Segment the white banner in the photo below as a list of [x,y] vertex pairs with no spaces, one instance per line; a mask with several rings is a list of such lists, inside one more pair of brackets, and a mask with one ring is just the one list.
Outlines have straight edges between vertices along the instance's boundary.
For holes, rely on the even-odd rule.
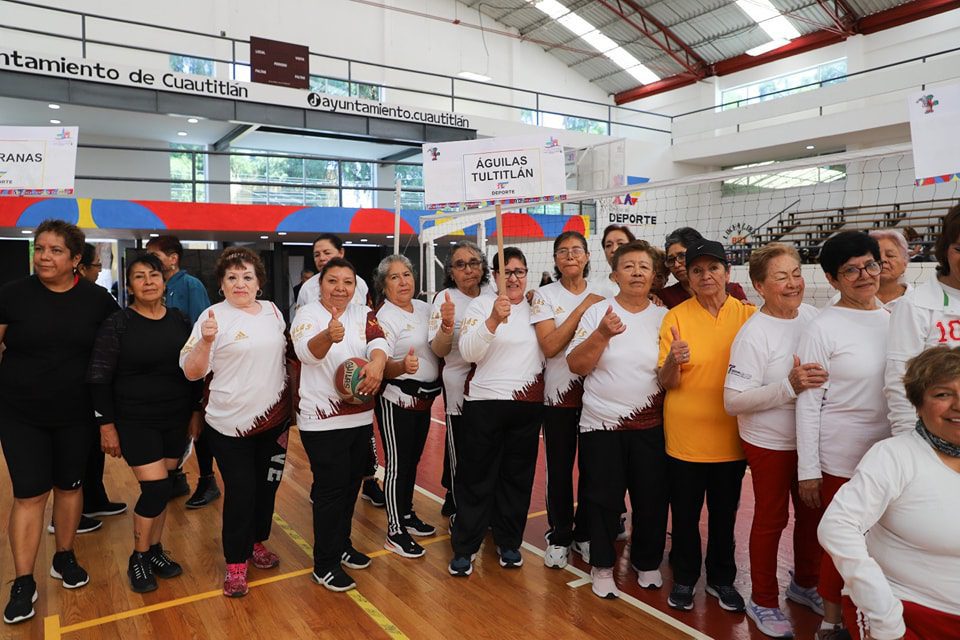
[[72,194],[74,189],[78,127],[30,127],[0,126],[0,195],[43,195]]
[[249,102],[290,106],[334,113],[342,113],[467,129],[471,128],[469,119],[455,113],[392,105],[353,97],[328,95],[304,90],[266,84],[235,81],[147,68],[125,66],[88,59],[80,59],[46,54],[32,53],[0,47],[0,70],[22,72],[109,84],[145,88],[215,98],[228,98]]
[[469,206],[478,205],[520,203],[541,198],[562,199],[566,197],[565,159],[563,149],[557,138],[546,133],[533,135],[423,145],[423,172],[426,208],[439,208],[464,204]]
[[957,148],[957,142],[960,138],[960,85],[929,88],[922,92],[909,94],[908,103],[915,172],[917,183],[932,181],[952,180],[960,171],[960,155]]

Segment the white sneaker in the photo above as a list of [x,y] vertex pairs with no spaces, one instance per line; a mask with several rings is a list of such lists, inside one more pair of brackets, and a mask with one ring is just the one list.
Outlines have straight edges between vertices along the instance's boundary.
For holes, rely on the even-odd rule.
[[646,589],[657,589],[661,588],[663,584],[663,579],[660,570],[644,571],[637,570],[637,581],[639,586]]
[[748,602],[745,610],[746,614],[756,625],[759,631],[768,636],[776,638],[792,638],[794,634],[792,626],[780,608],[772,608],[762,607],[753,602],[752,597]]
[[585,563],[589,564],[590,560],[590,542],[588,541],[582,542],[574,541],[571,547],[572,551],[579,553]]
[[818,592],[816,587],[803,588],[798,585],[795,581],[791,580],[791,583],[785,593],[787,599],[807,607],[820,616],[824,615],[823,601]]
[[568,565],[569,557],[569,547],[557,545],[549,545],[546,550],[544,557],[544,565],[549,568],[563,569]]
[[606,599],[612,599],[620,597],[613,575],[613,568],[599,568],[595,567],[591,569],[592,590],[598,597]]

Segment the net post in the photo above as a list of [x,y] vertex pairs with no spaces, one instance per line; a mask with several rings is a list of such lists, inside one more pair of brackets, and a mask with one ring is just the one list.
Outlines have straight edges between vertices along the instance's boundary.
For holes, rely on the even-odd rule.
[[401,202],[402,182],[398,177],[395,184],[395,207],[394,230],[394,235],[393,252],[395,255],[400,253],[400,236]]

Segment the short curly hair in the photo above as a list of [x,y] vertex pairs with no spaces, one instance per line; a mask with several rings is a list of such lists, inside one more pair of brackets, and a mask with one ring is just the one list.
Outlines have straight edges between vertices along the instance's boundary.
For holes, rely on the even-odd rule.
[[66,247],[70,252],[72,258],[82,255],[86,241],[85,234],[77,225],[58,219],[45,219],[35,230],[34,237],[38,238],[42,233],[51,233],[58,236],[63,240]]
[[960,377],[960,347],[951,348],[944,346],[937,346],[927,349],[908,361],[906,370],[903,380],[907,398],[918,411],[922,407],[925,392],[932,386],[938,383],[954,380]]
[[217,280],[221,283],[225,275],[228,268],[243,268],[245,264],[252,266],[259,284],[262,287],[266,282],[266,273],[264,265],[259,255],[255,252],[245,247],[229,247],[222,252],[217,261],[215,269]]

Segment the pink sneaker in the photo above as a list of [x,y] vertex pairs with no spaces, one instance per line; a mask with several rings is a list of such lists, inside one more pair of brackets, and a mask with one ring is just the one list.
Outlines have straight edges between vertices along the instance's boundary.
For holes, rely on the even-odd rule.
[[253,565],[259,569],[270,569],[279,565],[280,560],[277,554],[266,548],[263,544],[258,542],[254,544],[252,557]]
[[226,575],[224,580],[223,591],[224,595],[228,597],[241,597],[246,595],[249,591],[247,583],[247,563],[226,564]]

